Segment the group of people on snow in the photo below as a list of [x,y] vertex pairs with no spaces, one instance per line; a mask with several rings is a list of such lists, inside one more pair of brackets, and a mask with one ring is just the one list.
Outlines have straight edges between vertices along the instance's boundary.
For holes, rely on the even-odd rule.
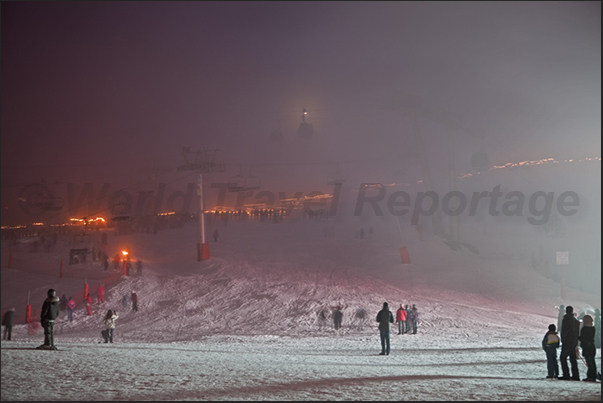
[[[419,319],[419,311],[415,304],[409,305],[400,304],[400,308],[396,312],[395,322],[398,323],[398,334],[417,334]],[[327,307],[321,308],[318,312],[318,316],[316,322],[320,330],[326,327],[330,317],[333,323],[333,328],[337,331],[342,328],[343,318],[343,307],[339,305],[330,311]],[[367,311],[361,307],[356,310],[350,326],[354,326],[361,331],[366,324]]]
[[[546,378],[552,379],[569,380],[575,380],[580,381],[578,362],[578,356],[580,355],[579,346],[582,351],[582,356],[587,367],[587,374],[583,381],[594,382],[601,380],[600,372],[597,372],[595,359],[596,351],[595,337],[596,331],[593,325],[593,319],[591,315],[585,314],[582,318],[582,324],[575,315],[572,305],[565,307],[565,313],[560,319],[560,327],[553,324],[549,324],[547,333],[543,336],[542,347],[546,354],[547,362],[547,374]],[[559,367],[557,357],[557,348],[561,348],[560,358],[562,374],[559,373]],[[559,328],[561,332],[561,337],[557,331]]]
[[419,312],[415,304],[411,304],[413,306],[400,304],[400,306],[396,312],[396,321],[398,324],[398,334],[416,334],[417,332],[419,317]]
[[[547,361],[547,378],[563,380],[580,380],[578,357],[582,358],[587,367],[587,374],[583,381],[594,382],[601,380],[601,374],[597,371],[595,359],[597,346],[595,341],[598,330],[600,338],[600,311],[596,309],[595,318],[585,313],[580,321],[572,306],[563,307],[565,313],[559,319],[559,325],[550,324],[541,342]],[[382,308],[377,314],[376,319],[380,336],[381,348],[379,355],[390,355],[390,329],[393,322],[398,322],[398,334],[416,334],[419,317],[419,312],[415,304],[409,305],[400,304],[396,312],[395,320],[387,302],[384,302]],[[41,309],[40,322],[44,330],[44,344],[36,348],[56,350],[54,340],[54,323],[61,311],[68,310],[68,320],[72,322],[75,303],[72,297],[57,297],[55,289],[49,289]],[[113,343],[115,321],[119,316],[115,310],[108,309],[102,320],[105,328],[101,333],[104,343]],[[10,308],[3,316],[2,323],[4,327],[3,340],[11,340],[15,313],[15,308]],[[343,306],[337,306],[332,313],[333,326],[337,332],[341,329],[343,320]],[[326,325],[328,313],[327,308],[321,308],[317,318],[320,328]],[[138,298],[135,290],[131,290],[132,311],[138,311]],[[362,322],[366,319],[366,310],[360,307],[354,317]],[[104,287],[99,285],[98,304],[104,303]],[[90,314],[91,299],[88,294],[88,314]],[[560,347],[559,361],[562,365],[560,374],[557,351]]]
[[[59,316],[60,312],[67,310],[67,321],[72,322],[76,303],[72,297],[67,298],[64,294],[60,299],[54,289],[48,289],[46,298],[43,303],[40,314],[40,323],[44,331],[44,343],[36,349],[56,350],[54,339],[54,325],[56,320]],[[101,335],[105,343],[113,343],[114,332],[115,328],[115,321],[119,316],[115,310],[109,309],[104,316],[102,320],[104,325]],[[11,307],[3,316],[2,321],[2,327],[4,325],[3,340],[12,340],[12,329],[14,324],[15,308]],[[132,290],[130,296],[133,311],[138,311],[138,297],[136,291]],[[104,287],[101,283],[99,287],[98,300],[99,305],[105,302],[104,297]],[[91,315],[91,308],[92,300],[89,293],[85,299],[88,315]]]

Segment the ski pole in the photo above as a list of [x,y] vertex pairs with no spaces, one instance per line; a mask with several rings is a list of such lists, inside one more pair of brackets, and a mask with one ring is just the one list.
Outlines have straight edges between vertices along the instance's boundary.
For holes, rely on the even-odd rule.
[[577,354],[581,359],[587,368],[588,368],[588,365],[585,360],[580,353],[578,348],[576,348],[576,352]]

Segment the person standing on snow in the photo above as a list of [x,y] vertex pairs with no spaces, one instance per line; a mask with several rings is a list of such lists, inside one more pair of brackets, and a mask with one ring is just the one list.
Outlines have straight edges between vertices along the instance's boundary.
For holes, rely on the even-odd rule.
[[319,312],[318,313],[317,321],[318,323],[319,330],[322,330],[327,324],[327,317],[326,308],[321,308]]
[[138,298],[136,293],[134,290],[131,292],[132,310],[134,311],[138,311]]
[[557,357],[557,350],[560,344],[560,340],[558,335],[556,331],[556,327],[553,323],[548,326],[548,332],[544,336],[542,343],[542,347],[546,354],[547,360],[547,368],[548,374],[546,378],[556,379],[559,375],[559,371]]
[[4,326],[3,339],[3,340],[7,340],[10,341],[12,337],[12,328],[14,323],[15,309],[16,308],[12,307],[4,314],[2,321],[2,325]]
[[358,308],[355,314],[355,318],[357,319],[358,323],[357,322],[358,330],[362,331],[365,324],[367,314],[365,309],[361,307],[362,308]]
[[105,323],[104,343],[113,343],[113,339],[115,326],[115,320],[119,317],[116,312],[117,311],[112,310],[108,310],[106,314],[103,319],[104,325]]
[[60,299],[56,295],[56,291],[50,288],[47,292],[47,297],[42,305],[40,321],[44,329],[44,344],[36,348],[39,349],[50,349],[55,350],[57,349],[54,344],[54,332],[53,328],[55,319],[59,316],[59,303]]
[[398,334],[403,334],[407,331],[405,326],[406,322],[407,314],[403,304],[400,304],[400,308],[397,310],[396,315],[396,320],[398,324],[399,332]]
[[414,303],[413,305],[410,314],[412,326],[412,334],[416,334],[417,332],[418,323],[419,317],[419,312]]
[[127,308],[128,304],[129,295],[127,294],[128,293],[124,294],[121,300],[121,303],[123,308]]
[[406,315],[406,333],[410,333],[412,326],[411,309],[409,304],[405,305]]
[[[575,318],[573,308],[572,306],[566,306],[566,314],[565,314],[562,321],[561,340],[562,344],[560,357],[562,370],[562,376],[557,379],[566,380],[580,380],[577,362],[577,352],[576,354],[579,338],[579,321]],[[571,377],[567,361],[568,357],[571,365]]]
[[595,340],[595,329],[593,326],[593,318],[589,315],[585,315],[583,318],[583,325],[580,331],[579,336],[580,347],[587,366],[587,377],[582,380],[587,381],[596,382],[597,378],[597,372],[595,358],[596,353]]
[[73,321],[73,314],[76,304],[72,297],[70,295],[68,302],[67,301],[68,317],[68,321],[71,322]]
[[378,326],[379,330],[382,349],[381,353],[378,355],[389,355],[390,351],[390,323],[394,322],[393,314],[391,312],[388,307],[388,303],[384,301],[382,310],[379,311],[377,315],[376,320],[379,324]]
[[341,307],[338,306],[335,310],[334,309],[333,316],[334,326],[335,330],[339,330],[340,329],[342,324],[343,312],[341,311]]

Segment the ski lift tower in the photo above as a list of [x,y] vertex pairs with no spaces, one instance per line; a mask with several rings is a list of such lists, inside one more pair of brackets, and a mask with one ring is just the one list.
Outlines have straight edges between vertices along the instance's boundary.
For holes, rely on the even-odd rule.
[[215,155],[218,150],[212,150],[205,148],[201,151],[196,152],[192,161],[190,159],[190,147],[183,147],[183,154],[185,163],[177,167],[177,171],[198,171],[197,183],[200,202],[199,207],[199,237],[197,245],[197,261],[200,261],[209,259],[209,243],[206,242],[205,233],[204,207],[203,194],[202,177],[204,173],[209,174],[209,173],[224,172],[226,169],[225,164],[215,161]]
[[[432,189],[432,183],[431,173],[427,163],[426,153],[418,120],[421,117],[444,126],[448,130],[449,153],[449,184],[450,192],[456,192],[456,186],[457,176],[455,164],[454,137],[452,133],[453,130],[464,132],[474,138],[481,137],[463,125],[461,118],[458,115],[442,110],[431,109],[423,106],[419,98],[412,96],[396,104],[402,110],[409,111],[412,118],[416,137],[419,147],[419,153],[422,165],[424,181],[429,191]],[[444,233],[439,212],[437,211],[431,216],[435,235],[442,235],[448,238],[454,245],[460,242],[459,224],[457,215],[451,215],[450,220],[450,230],[448,234]],[[486,153],[482,153],[475,157],[476,163],[480,169],[485,170],[489,164]],[[453,212],[458,208],[458,201],[453,198]]]

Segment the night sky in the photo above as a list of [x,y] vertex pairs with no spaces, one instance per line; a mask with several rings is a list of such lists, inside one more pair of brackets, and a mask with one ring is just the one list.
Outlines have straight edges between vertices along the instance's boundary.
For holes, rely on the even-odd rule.
[[[448,135],[454,136],[458,171],[469,170],[472,152],[485,151],[493,164],[548,158],[559,159],[601,157],[601,2],[87,2],[1,2],[2,80],[1,131],[3,224],[15,209],[15,196],[24,185],[33,182],[56,184],[95,182],[125,186],[147,180],[152,169],[166,182],[178,177],[175,168],[183,163],[182,147],[217,149],[217,157],[228,165],[228,171],[212,180],[224,180],[241,172],[262,177],[263,185],[275,191],[324,190],[328,175],[341,167],[350,177],[375,182],[392,181],[392,172],[409,172],[416,168],[416,137],[409,105],[420,106],[419,123],[433,170],[447,166]],[[299,138],[297,131],[304,107],[315,130],[311,139]],[[279,128],[284,138],[281,143],[270,142],[270,133]],[[453,116],[458,125],[442,124],[441,116]],[[182,180],[194,183],[194,175]]]

